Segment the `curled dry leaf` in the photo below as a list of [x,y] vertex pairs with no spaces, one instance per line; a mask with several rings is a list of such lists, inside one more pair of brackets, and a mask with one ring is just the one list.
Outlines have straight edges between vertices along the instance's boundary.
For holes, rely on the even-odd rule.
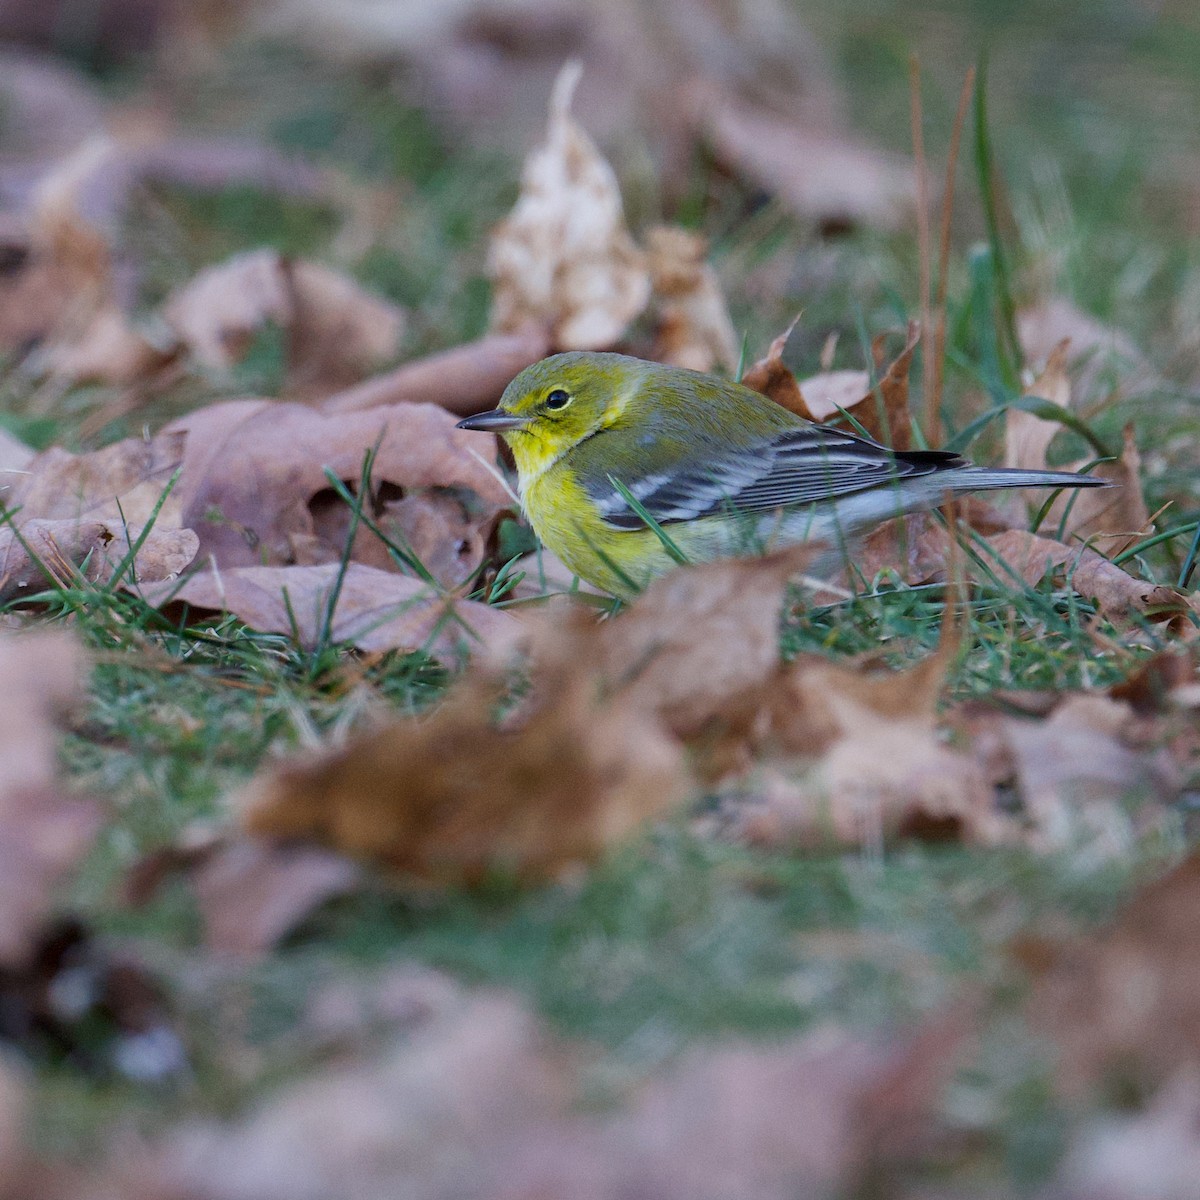
[[209,568],[182,580],[139,589],[141,595],[153,605],[186,604],[204,612],[230,612],[253,629],[297,637],[299,644],[310,649],[320,643],[336,592],[336,602],[327,633],[332,642],[352,644],[367,652],[398,650],[405,653],[424,651],[452,665],[473,648],[483,645],[502,655],[519,635],[516,617],[488,605],[448,595],[419,580],[352,562],[343,571],[339,562],[308,566]]
[[[478,569],[495,526],[512,501],[495,467],[495,440],[455,429],[453,415],[431,404],[403,404],[338,415],[325,415],[301,405],[235,400],[192,413],[169,428],[188,431],[187,450],[178,492],[185,523],[199,534],[201,558],[213,557],[219,568],[325,563],[339,560],[350,532],[351,509],[331,488],[326,468],[353,491],[361,491],[364,456],[374,450],[370,497],[364,497],[364,512],[451,588],[460,584]],[[393,561],[374,544],[375,536],[363,528],[355,552],[377,566],[391,566]]]
[[257,957],[271,949],[325,901],[353,890],[360,880],[360,869],[351,861],[317,847],[280,844],[237,838],[215,848],[194,870],[192,878],[208,947],[217,952],[245,958]]
[[761,393],[803,419],[815,420],[792,370],[783,362],[783,354],[788,341],[799,320],[798,315],[785,331],[772,341],[765,356],[756,362],[743,374],[741,381],[743,385]]
[[68,583],[82,570],[88,580],[106,583],[130,553],[158,506],[158,514],[129,567],[131,578],[150,583],[171,578],[186,567],[195,556],[199,542],[193,531],[180,527],[181,507],[176,497],[162,497],[182,459],[184,436],[178,433],[166,433],[147,440],[132,438],[88,454],[74,455],[57,448],[42,452],[15,475],[5,498],[15,514],[11,523],[0,529],[0,596],[9,600],[41,589],[51,582]]
[[[883,372],[875,389],[870,389],[854,407],[854,416],[874,440],[898,450],[908,450],[913,448],[913,422],[909,404],[909,372],[914,351],[920,338],[920,324],[914,321],[909,323],[905,345],[897,356]],[[872,348],[877,369],[883,369],[886,335],[881,334],[874,339]]]
[[176,345],[159,345],[152,342],[115,306],[101,308],[78,337],[53,343],[35,357],[31,367],[34,373],[45,373],[66,384],[93,384],[124,387],[149,379],[177,359]]
[[0,968],[19,967],[31,951],[33,939],[51,912],[56,884],[77,864],[91,844],[103,817],[98,805],[90,800],[65,795],[57,782],[57,721],[84,698],[86,663],[75,638],[56,632],[0,637],[0,674],[5,682],[0,717]]
[[[137,526],[146,524],[183,459],[187,435],[173,430],[148,439],[130,438],[90,453],[75,455],[56,447],[43,452],[30,462],[5,498],[11,507],[18,508],[22,517],[56,520],[78,519],[85,516],[125,521]],[[179,526],[182,514],[176,497],[169,497],[156,522],[172,529]]]
[[[27,521],[18,528],[0,528],[0,601],[8,602],[36,593],[51,585],[69,586],[79,578],[102,584],[110,582],[124,565],[123,582],[149,585],[172,580],[194,560],[199,543],[195,533],[186,529],[152,529],[143,539],[141,530],[111,521],[69,520]],[[141,537],[132,564],[127,561]]]
[[434,883],[477,882],[492,870],[530,880],[550,878],[592,860],[648,819],[668,810],[683,797],[688,781],[679,746],[646,714],[619,700],[597,700],[594,669],[580,659],[579,639],[556,640],[571,655],[544,653],[535,659],[532,681],[533,700],[516,722],[498,729],[494,715],[504,690],[500,679],[485,671],[468,672],[429,718],[397,720],[315,759],[285,762],[254,780],[242,801],[242,823],[249,832],[265,836],[311,838],[344,852],[399,869],[404,875]]
[[739,357],[738,341],[716,273],[706,261],[707,239],[680,227],[661,226],[650,229],[646,234],[647,258],[653,290],[659,306],[659,324],[653,357],[669,364],[706,372],[719,365],[731,371],[736,369]]
[[650,279],[643,253],[636,247],[626,227],[619,187],[611,167],[569,114],[571,99],[580,74],[579,63],[570,63],[561,71],[552,95],[547,141],[530,155],[523,170],[520,196],[511,214],[494,231],[488,251],[488,270],[493,282],[492,330],[502,333],[517,333],[530,326],[547,328],[556,349],[603,349],[615,343],[631,321],[645,309],[650,296]]
[[1036,584],[1049,572],[1064,571],[1064,581],[1078,594],[1094,600],[1102,613],[1111,619],[1119,619],[1137,611],[1157,619],[1172,620],[1187,612],[1186,599],[1172,589],[1135,578],[1088,547],[1073,547],[1021,530],[1010,530],[985,538],[996,561],[989,565],[1000,580],[1005,583],[1015,575],[1031,586]]
[[167,321],[194,357],[208,368],[228,370],[246,355],[257,333],[270,323],[285,331],[288,341],[288,386],[294,389],[327,390],[362,377],[395,354],[406,322],[403,311],[382,298],[368,293],[348,277],[319,264],[286,258],[274,250],[264,249],[245,253],[203,271],[169,298],[163,311]]
[[[792,325],[771,343],[766,356],[754,364],[743,376],[741,383],[767,396],[803,419],[822,422],[838,418],[843,410],[852,410],[855,418],[876,441],[899,450],[912,448],[912,420],[908,398],[908,378],[913,354],[919,338],[919,326],[914,322],[909,324],[905,346],[883,373],[876,388],[872,388],[867,372],[849,371],[827,372],[800,383],[783,360],[784,349],[795,326],[794,320]],[[878,367],[882,370],[884,335],[879,335],[873,347]]]
[[[1045,420],[1032,413],[1010,408],[1005,414],[1005,444],[1004,467],[1040,471],[1048,466],[1047,455],[1050,444],[1062,427],[1057,422]],[[1071,409],[1071,388],[1067,368],[1070,339],[1064,339],[1055,346],[1037,377],[1027,390],[1030,395],[1047,401],[1063,409]]]

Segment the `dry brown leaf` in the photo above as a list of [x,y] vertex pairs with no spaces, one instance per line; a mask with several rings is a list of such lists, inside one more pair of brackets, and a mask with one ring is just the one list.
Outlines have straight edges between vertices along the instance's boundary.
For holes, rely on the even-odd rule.
[[152,605],[185,604],[204,612],[229,612],[256,630],[296,636],[303,647],[319,645],[335,589],[338,595],[328,635],[335,643],[350,643],[367,652],[398,650],[405,653],[424,651],[452,665],[472,649],[483,646],[501,655],[518,639],[520,628],[512,614],[485,604],[446,595],[419,580],[353,562],[343,572],[339,563],[278,567],[243,567],[203,570],[181,581],[140,588],[139,593]]
[[505,387],[521,370],[549,354],[550,340],[542,330],[527,330],[521,333],[488,335],[478,340],[411,362],[329,397],[321,406],[324,412],[348,412],[406,402],[435,403],[458,415],[470,415],[496,406]]
[[1064,570],[1066,582],[1080,595],[1095,600],[1100,611],[1109,618],[1117,619],[1139,611],[1159,619],[1173,619],[1186,609],[1186,600],[1172,589],[1134,578],[1088,547],[1073,547],[1021,530],[1010,530],[985,538],[998,562],[989,564],[1003,583],[1012,571],[1028,585],[1034,586],[1050,571]]
[[[914,351],[920,338],[920,325],[915,321],[909,323],[905,345],[897,356],[882,374],[876,387],[868,391],[853,408],[854,416],[874,440],[897,450],[910,450],[913,446],[913,423],[909,403],[909,372]],[[877,369],[882,370],[886,334],[875,337],[872,347]]]
[[89,383],[118,387],[130,386],[153,376],[177,358],[174,344],[163,347],[153,344],[115,305],[101,308],[77,337],[53,343],[37,356],[32,368],[37,373],[45,372],[60,382],[73,385]]
[[1068,362],[1076,378],[1075,392],[1090,402],[1105,397],[1118,387],[1126,394],[1139,392],[1155,386],[1159,377],[1128,335],[1081,311],[1065,298],[1054,297],[1017,313],[1017,332],[1025,358],[1032,363],[1045,363],[1064,340],[1071,342]]
[[[1065,528],[1071,537],[1083,540],[1107,556],[1114,556],[1141,540],[1151,531],[1151,519],[1144,497],[1141,476],[1141,455],[1135,443],[1132,424],[1123,430],[1122,449],[1115,461],[1100,463],[1090,473],[1109,480],[1117,486],[1105,489],[1093,488],[1081,491],[1067,517]],[[1051,527],[1057,528],[1062,521],[1055,516],[1069,502],[1059,496],[1046,519]]]
[[[201,558],[214,558],[220,569],[338,561],[350,529],[351,511],[330,487],[326,468],[356,492],[360,487],[365,453],[374,450],[370,498],[363,501],[367,517],[384,519],[449,588],[459,585],[478,569],[499,516],[514,503],[495,468],[495,439],[455,429],[453,415],[434,405],[404,404],[330,416],[298,404],[234,401],[197,411],[168,427],[189,433],[184,468],[177,492],[186,524],[199,533]],[[355,550],[377,566],[390,566],[392,559],[380,555],[373,535],[363,529]]]
[[288,259],[272,249],[247,252],[203,271],[167,300],[163,315],[193,356],[210,369],[227,370],[243,359],[257,334],[270,323],[285,331],[288,341],[288,387],[294,390],[327,391],[360,378],[395,355],[405,323],[403,311],[330,268],[312,262]]
[[[784,678],[775,702],[774,738],[786,755],[748,784],[749,801],[734,815],[733,833],[756,844],[800,846],[872,846],[897,837],[911,836],[992,844],[1008,834],[995,809],[993,791],[976,761],[944,744],[937,729],[936,704],[946,665],[945,650],[906,672],[870,673],[819,662],[796,662]],[[808,769],[798,774],[793,757],[799,751]]]
[[126,905],[141,907],[157,895],[166,879],[183,875],[190,885],[203,926],[205,947],[221,955],[251,960],[265,955],[299,927],[328,900],[355,891],[363,881],[361,867],[340,855],[311,845],[247,838],[209,827],[192,827],[174,842],[140,859],[126,875],[121,897]]
[[[111,521],[66,519],[49,521],[33,520],[22,523],[18,529],[0,528],[0,600],[7,602],[37,593],[54,584],[68,586],[81,577],[95,583],[110,583],[124,562],[123,580],[129,587],[172,580],[194,560],[199,542],[191,529],[152,529],[142,538],[143,529]],[[141,542],[131,564],[125,563],[140,538]]]
[[951,543],[948,528],[929,513],[920,512],[888,521],[872,530],[862,541],[853,556],[854,578],[848,570],[844,582],[848,587],[856,583],[858,574],[869,583],[884,571],[895,572],[908,586],[917,586],[931,582],[944,581],[951,556]]
[[283,763],[253,781],[241,804],[245,829],[261,836],[311,838],[354,856],[389,865],[414,878],[435,883],[476,882],[493,870],[530,880],[552,878],[593,859],[649,819],[670,810],[683,796],[689,780],[678,745],[644,712],[620,700],[598,701],[594,669],[589,670],[578,639],[567,639],[571,654],[545,653],[536,658],[532,676],[533,699],[515,724],[497,729],[494,712],[503,690],[500,680],[484,670],[467,674],[429,718],[398,720],[317,758]]
[[84,698],[85,660],[77,641],[62,632],[24,634],[0,638],[0,675],[4,680],[3,704],[0,708],[0,967],[18,967],[29,953],[33,938],[51,913],[57,884],[84,856],[101,824],[102,814],[95,801],[65,795],[57,782],[57,721]]
[[278,844],[238,838],[216,848],[192,872],[192,882],[205,931],[205,944],[216,952],[250,959],[268,952],[327,900],[353,890],[360,882],[361,870],[345,858],[312,846]]
[[765,356],[756,362],[743,374],[741,381],[743,385],[761,393],[804,420],[815,420],[793,372],[783,361],[784,349],[800,317],[796,317],[787,329],[772,341]]
[[[93,452],[76,455],[53,446],[30,461],[6,498],[19,512],[20,519],[77,520],[86,517],[111,521],[124,520],[137,527],[146,524],[179,466],[183,463],[186,435],[177,431],[165,431],[150,439],[130,438]],[[181,512],[176,496],[171,496],[160,510],[156,526],[178,528]]]
[[915,208],[915,186],[911,168],[900,158],[869,147],[846,134],[806,128],[795,120],[725,94],[698,95],[697,118],[718,159],[774,194],[799,217],[835,229],[863,224],[893,230],[905,224]]
[[[884,522],[862,538],[854,548],[852,560],[833,581],[850,591],[858,590],[864,580],[869,583],[884,571],[893,572],[909,586],[947,581],[949,568],[955,557],[948,527],[931,512],[917,512]],[[985,535],[1010,530],[1014,520],[978,496],[957,497],[954,505],[956,517],[977,533]]]
[[802,545],[761,558],[733,559],[680,568],[655,581],[629,608],[596,632],[605,678],[623,702],[654,713],[676,736],[689,740],[725,734],[744,735],[758,718],[780,672],[779,637],[786,587],[816,556],[820,548]]
[[74,455],[55,447],[32,458],[22,470],[13,474],[4,499],[15,513],[12,523],[0,529],[0,596],[7,600],[43,590],[49,583],[68,583],[82,573],[93,582],[107,582],[138,541],[158,506],[158,512],[131,565],[129,578],[149,583],[169,579],[184,569],[194,558],[200,541],[191,530],[180,528],[181,506],[176,498],[162,497],[182,459],[184,435],[166,432],[148,440],[128,439],[92,453]]
[[571,98],[580,75],[579,63],[570,63],[561,71],[552,95],[547,140],[528,157],[523,171],[520,196],[511,214],[494,230],[488,252],[488,271],[493,283],[492,331],[515,334],[531,327],[548,329],[555,349],[602,349],[613,345],[650,299],[650,279],[643,253],[636,247],[625,226],[620,189],[611,167],[570,115]]
[[[783,361],[783,353],[796,322],[792,325],[771,343],[766,356],[754,364],[743,376],[741,382],[767,396],[803,419],[822,422],[838,418],[843,410],[852,410],[855,418],[875,440],[899,450],[912,449],[912,420],[908,399],[908,375],[914,350],[919,339],[919,326],[910,322],[905,346],[883,373],[876,388],[872,388],[867,372],[851,371],[826,372],[800,383]],[[878,369],[883,367],[882,352],[885,335],[879,335],[873,346]]]
[[0,277],[0,349],[23,352],[39,342],[50,339],[69,343],[86,331],[98,314],[116,303],[111,250],[106,233],[83,213],[79,195],[81,181],[89,177],[111,154],[111,142],[101,134],[85,140],[44,172],[33,187],[29,213],[18,217],[8,216],[4,233],[6,268]]
[[654,294],[659,310],[659,324],[653,357],[668,364],[705,372],[720,366],[731,371],[736,369],[739,357],[738,340],[716,272],[706,261],[707,240],[697,234],[676,226],[658,226],[646,233],[647,260]]
[[1029,1012],[1036,1026],[1051,1037],[1058,1047],[1057,1074],[1062,1087],[1076,1094],[1105,1083],[1119,1095],[1144,1094],[1172,1077],[1180,1068],[1200,1069],[1200,943],[1194,934],[1200,919],[1200,853],[1194,852],[1163,878],[1141,889],[1110,928],[1098,935],[1059,942],[1027,941],[1019,947],[1022,959],[1035,971],[1035,988]]

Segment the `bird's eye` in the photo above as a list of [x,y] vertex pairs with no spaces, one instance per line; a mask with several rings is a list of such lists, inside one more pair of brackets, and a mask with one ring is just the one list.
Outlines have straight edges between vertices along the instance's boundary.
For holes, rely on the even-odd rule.
[[563,409],[569,404],[571,398],[567,391],[560,388],[556,388],[547,395],[545,402],[545,407],[549,410],[555,411]]

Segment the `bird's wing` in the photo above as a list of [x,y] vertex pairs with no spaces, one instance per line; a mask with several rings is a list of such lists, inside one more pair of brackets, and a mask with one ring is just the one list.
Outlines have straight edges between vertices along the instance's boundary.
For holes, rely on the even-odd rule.
[[[657,523],[666,524],[730,512],[753,512],[826,501],[900,479],[960,465],[963,461],[954,455],[936,451],[895,453],[864,439],[819,425],[784,430],[756,445],[728,448],[700,462],[682,463],[668,469],[649,469],[634,478],[621,477],[619,481]],[[644,529],[645,523],[610,477],[589,476],[584,485],[608,525],[620,529]]]

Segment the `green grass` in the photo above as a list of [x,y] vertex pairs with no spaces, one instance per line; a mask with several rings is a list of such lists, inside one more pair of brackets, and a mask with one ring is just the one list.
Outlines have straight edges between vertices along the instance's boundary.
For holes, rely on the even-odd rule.
[[[155,1129],[188,1112],[235,1112],[274,1083],[311,1068],[319,1056],[296,1031],[307,1001],[320,986],[415,960],[526,995],[558,1030],[591,1040],[618,1087],[701,1040],[735,1033],[771,1037],[829,1020],[877,1030],[929,1013],[968,982],[981,982],[991,999],[977,1063],[954,1086],[964,1108],[991,1113],[982,1166],[1032,1187],[1054,1162],[1063,1123],[1013,1005],[1022,979],[1004,949],[1015,933],[1038,926],[1082,929],[1112,914],[1133,885],[1179,850],[1170,834],[1148,839],[1126,860],[1098,865],[1072,856],[905,847],[874,855],[794,856],[753,851],[696,834],[690,824],[707,800],[614,854],[578,885],[415,898],[380,886],[329,905],[265,962],[247,967],[202,962],[193,900],[177,882],[136,912],[119,903],[119,883],[130,866],[198,821],[221,821],[228,795],[272,754],[352,726],[379,710],[417,712],[436,702],[449,676],[424,656],[394,656],[365,667],[338,646],[307,653],[227,619],[181,631],[123,595],[81,588],[55,597],[50,614],[70,619],[96,656],[89,706],[65,743],[64,765],[77,785],[106,798],[112,818],[64,901],[103,934],[132,944],[166,983],[193,1058],[194,1074],[161,1092],[51,1064],[39,1071],[39,1138],[52,1151],[83,1159],[117,1126]],[[962,68],[991,42],[992,130],[979,133],[1007,184],[1011,290],[1018,304],[1049,271],[1055,290],[1133,334],[1162,374],[1162,384],[1109,405],[1088,396],[1085,433],[1111,446],[1128,420],[1153,454],[1147,482],[1151,507],[1174,501],[1161,526],[1183,530],[1143,550],[1139,564],[1156,579],[1173,583],[1196,559],[1193,395],[1188,384],[1200,347],[1185,335],[1200,262],[1137,131],[1147,114],[1099,80],[1095,90],[1115,104],[1110,139],[1079,142],[1084,115],[1066,84],[1045,81],[1035,67],[1092,22],[1079,5],[1047,24],[1022,70],[982,0],[944,13],[934,8],[911,28],[928,70],[928,145],[944,145]],[[353,77],[276,48],[240,47],[192,89],[187,117],[199,128],[243,128],[370,183],[396,186],[398,207],[341,266],[413,310],[406,354],[449,346],[483,329],[489,294],[482,272],[487,231],[513,200],[518,164],[449,146],[426,116],[397,100],[384,80]],[[815,371],[828,334],[840,334],[836,366],[861,366],[861,332],[901,326],[916,306],[916,240],[864,231],[827,243],[727,179],[709,178],[700,161],[682,215],[714,238],[713,254],[751,358],[804,307],[788,352],[799,374]],[[1097,637],[1091,607],[1068,593],[997,580],[973,589],[947,695],[956,699],[1005,689],[1103,687],[1126,675],[1164,636],[1151,626],[1131,649]],[[203,264],[260,244],[324,258],[339,244],[337,216],[325,202],[285,200],[243,187],[209,196],[165,187],[139,198],[129,231],[147,309]],[[971,249],[988,231],[971,199],[952,262],[946,437],[969,430],[969,452],[986,460],[997,453],[997,422],[980,421],[994,406],[1021,403],[1021,389],[996,340],[1004,286],[995,272],[1001,213],[991,247]],[[814,610],[790,608],[781,633],[784,652],[881,656],[899,668],[933,651],[942,624],[943,592],[866,579],[856,599]],[[856,118],[881,141],[905,150],[907,44],[900,0],[854,0],[815,16],[848,79]],[[109,395],[92,388],[46,398],[13,373],[2,379],[7,425],[40,444],[97,445],[228,393],[230,385],[188,380],[144,410],[81,433]],[[1139,69],[1200,89],[1200,68],[1169,38],[1134,30]],[[272,390],[280,377],[279,349],[267,331],[236,385]],[[1019,29],[1045,7],[1015,0],[1002,7]],[[1088,455],[1087,437],[1064,431],[1062,451]],[[965,151],[959,191],[973,191]]]

